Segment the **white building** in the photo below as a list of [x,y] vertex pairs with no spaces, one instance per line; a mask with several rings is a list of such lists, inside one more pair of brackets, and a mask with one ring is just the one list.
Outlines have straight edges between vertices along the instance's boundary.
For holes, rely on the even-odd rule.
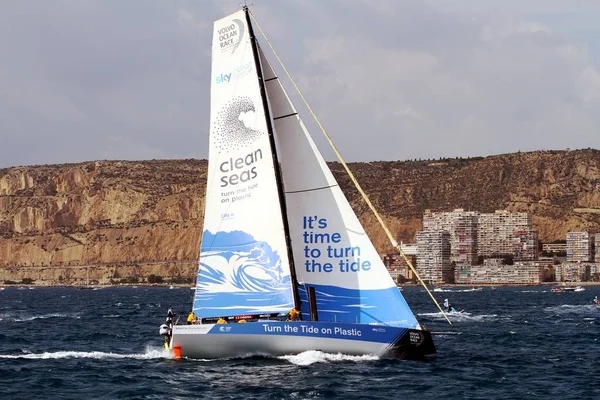
[[418,253],[417,258],[417,271],[423,280],[432,284],[439,284],[452,282],[453,278],[450,260],[450,236],[449,232],[440,230],[434,231],[424,231],[417,232],[416,236]]
[[567,253],[566,262],[574,262],[578,261],[583,262],[588,262],[593,261],[593,255],[592,250],[594,237],[587,232],[583,231],[579,232],[568,232],[566,237],[567,241],[566,249]]

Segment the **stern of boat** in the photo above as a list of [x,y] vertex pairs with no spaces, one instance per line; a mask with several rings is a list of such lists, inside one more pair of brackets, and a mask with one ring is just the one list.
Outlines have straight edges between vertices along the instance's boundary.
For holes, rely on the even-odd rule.
[[393,343],[387,351],[384,357],[389,358],[414,359],[423,359],[426,355],[435,354],[436,350],[430,330],[413,329],[409,329]]

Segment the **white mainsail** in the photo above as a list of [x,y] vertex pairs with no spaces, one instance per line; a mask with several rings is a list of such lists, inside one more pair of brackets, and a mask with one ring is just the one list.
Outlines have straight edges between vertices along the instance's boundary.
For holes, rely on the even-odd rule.
[[260,49],[261,63],[273,120],[284,184],[288,219],[296,274],[304,319],[310,315],[308,293],[309,288],[314,288],[319,321],[330,321],[388,325],[408,327],[418,327],[418,322],[390,276],[383,263],[308,132],[263,52]]
[[272,152],[254,54],[244,10],[215,22],[212,49],[212,65],[210,141],[205,213],[198,276],[193,310],[196,315],[202,318],[287,311],[294,306],[287,247]]

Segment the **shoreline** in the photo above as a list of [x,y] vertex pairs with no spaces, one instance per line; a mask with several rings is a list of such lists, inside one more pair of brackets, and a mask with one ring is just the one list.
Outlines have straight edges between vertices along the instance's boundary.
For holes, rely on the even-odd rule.
[[[21,287],[34,288],[40,287],[49,288],[66,288],[89,289],[115,287],[152,287],[195,288],[195,285],[190,284],[140,283],[106,284],[93,284],[95,285],[77,284],[68,285],[54,284],[47,285],[41,284],[24,284],[16,283],[14,284],[0,284],[0,288],[8,288],[12,287],[17,288]],[[560,287],[569,286],[600,286],[600,282],[545,282],[536,284],[500,284],[492,283],[470,284],[445,284],[433,286],[427,285],[430,290],[437,288],[473,288],[496,287],[541,286],[539,287],[552,286],[556,286]],[[397,287],[423,287],[418,283],[412,283],[408,284],[397,284]]]

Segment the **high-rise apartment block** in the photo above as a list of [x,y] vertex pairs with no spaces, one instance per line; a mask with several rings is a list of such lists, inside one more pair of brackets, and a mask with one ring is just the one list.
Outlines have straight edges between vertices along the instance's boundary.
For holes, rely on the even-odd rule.
[[566,258],[567,262],[573,262],[577,261],[584,262],[588,262],[593,260],[593,254],[592,252],[594,237],[587,232],[581,231],[583,232],[568,232],[566,237],[567,243],[567,256]]
[[477,264],[478,256],[477,251],[478,245],[477,241],[478,235],[478,216],[474,214],[465,214],[457,215],[454,219],[451,234],[453,236],[451,243],[451,258],[458,266],[467,265],[473,265]]
[[451,254],[451,262],[454,262],[458,265],[473,265],[477,263],[477,248],[478,212],[465,211],[462,209],[456,209],[451,212],[431,212],[427,210],[424,215],[423,220],[424,231],[432,231],[441,230],[446,231],[450,234]]
[[478,254],[484,256],[514,255],[515,259],[530,260],[537,260],[537,248],[538,244],[537,233],[533,229],[531,217],[528,213],[515,213],[504,210],[498,210],[494,213],[482,213],[479,215],[478,238]]
[[531,230],[525,230],[521,231],[515,231],[513,234],[514,238],[513,243],[513,250],[514,258],[518,260],[525,261],[531,261],[538,260],[538,235],[537,231]]
[[450,233],[446,231],[440,230],[433,231],[426,230],[417,232],[416,236],[418,256],[417,257],[417,270],[422,279],[430,284],[439,284],[453,281],[450,259]]
[[481,213],[456,209],[451,212],[431,212],[427,209],[423,218],[423,230],[444,230],[449,232],[451,237],[451,260],[458,265],[472,265],[477,264],[477,257],[482,256],[486,257],[512,255],[515,260],[538,260],[538,234],[533,228],[532,220],[528,213],[515,213],[503,210],[499,210],[494,213]]

